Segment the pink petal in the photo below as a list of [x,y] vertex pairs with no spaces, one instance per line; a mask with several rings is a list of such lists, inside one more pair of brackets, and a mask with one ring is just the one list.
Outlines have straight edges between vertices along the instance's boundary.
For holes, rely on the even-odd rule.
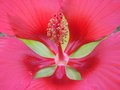
[[55,45],[51,44],[53,43],[49,41],[46,34],[48,24],[49,20],[53,17],[52,16],[59,12],[59,4],[58,0],[50,0],[52,1],[46,0],[16,0],[1,0],[2,3],[0,5],[0,28],[1,26],[0,32],[4,32],[11,35],[15,34],[17,36],[23,38],[38,40],[42,42],[46,45],[50,47],[51,49],[56,50]]
[[0,38],[0,90],[25,90],[29,85],[33,77],[35,72],[40,68],[44,67],[46,64],[49,65],[48,63],[43,63],[43,65],[40,63],[45,61],[42,60],[48,60],[46,59],[45,59],[39,56],[34,53],[27,47],[22,43],[16,39],[14,38]]
[[64,3],[62,8],[63,12],[67,19],[69,24],[70,32],[70,39],[69,44],[65,51],[66,52],[70,54],[74,51],[81,45],[88,42],[100,39],[105,36],[109,34],[118,27],[119,24],[120,26],[120,0],[86,0],[64,0]]

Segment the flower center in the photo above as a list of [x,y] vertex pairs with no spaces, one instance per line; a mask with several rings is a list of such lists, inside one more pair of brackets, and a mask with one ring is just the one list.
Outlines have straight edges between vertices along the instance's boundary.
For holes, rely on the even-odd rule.
[[67,54],[63,53],[63,60],[60,60],[58,53],[55,57],[55,62],[57,66],[66,66],[69,60],[69,58]]

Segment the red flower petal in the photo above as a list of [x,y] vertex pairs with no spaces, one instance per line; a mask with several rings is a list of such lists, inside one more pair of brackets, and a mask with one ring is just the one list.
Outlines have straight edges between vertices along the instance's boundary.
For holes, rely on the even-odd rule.
[[87,57],[86,57],[83,59],[78,59],[71,60],[69,64],[78,69],[79,69],[82,75],[83,79],[83,82],[82,80],[80,84],[79,82],[79,88],[81,88],[83,90],[119,90],[120,88],[120,77],[119,79],[120,73],[120,33],[117,33],[117,34],[110,37],[102,42],[101,43],[101,44],[97,46],[95,50]]
[[120,1],[118,0],[89,0],[91,1],[85,0],[64,0],[64,3],[62,8],[63,10],[63,12],[67,19],[69,24],[70,32],[70,39],[69,44],[65,51],[70,54],[75,50],[81,45],[87,42],[93,41],[99,39],[100,39],[105,36],[109,34],[114,30],[116,29],[116,28],[120,23]]
[[46,33],[49,20],[51,19],[53,15],[57,13],[59,10],[59,4],[58,0],[50,0],[52,1],[46,0],[16,0],[10,0],[12,1],[7,0],[3,0],[3,2],[0,7],[0,26],[2,29],[0,31],[3,32],[10,34],[14,34],[19,37],[24,38],[38,40],[42,42],[50,47],[52,47],[53,50],[56,49],[53,43],[51,46],[51,43],[46,36],[47,36],[47,33]]
[[[24,60],[24,55],[26,54],[22,53],[26,51],[27,53],[28,51],[23,45],[22,46],[20,42],[15,42],[16,40],[0,39],[0,82],[1,80],[0,85],[0,89],[3,90],[16,90],[14,89],[20,90],[24,90],[29,84],[32,77],[31,76],[28,70],[25,68],[23,63],[22,62],[23,58]],[[18,47],[15,47],[16,46]]]
[[[49,65],[50,63],[50,62],[46,63],[42,60],[45,60],[47,62],[47,59],[45,59],[41,57],[38,56],[34,53],[27,47],[22,43],[16,39],[14,38],[0,38],[0,90],[25,90],[29,85],[31,81],[31,80],[33,77],[34,72],[40,68],[44,67],[45,65]],[[48,59],[49,61],[51,60],[49,59]]]
[[13,33],[10,29],[9,31],[10,27],[7,20],[6,18],[5,20],[6,16],[5,10],[4,12],[2,8],[4,7],[2,6],[4,1],[2,0],[0,2],[0,32],[3,32],[8,34],[13,35]]

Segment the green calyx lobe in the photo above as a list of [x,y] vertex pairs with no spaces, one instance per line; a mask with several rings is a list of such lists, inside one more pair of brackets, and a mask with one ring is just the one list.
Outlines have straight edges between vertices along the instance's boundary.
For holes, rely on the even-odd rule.
[[49,77],[53,75],[55,71],[57,66],[51,66],[44,68],[40,70],[35,74],[35,78],[40,78]]
[[32,50],[39,55],[45,57],[54,57],[54,54],[49,50],[50,49],[45,46],[45,45],[38,41],[25,39],[19,39]]
[[103,39],[92,42],[85,44],[76,50],[76,51],[69,56],[72,58],[81,58],[86,56],[90,54],[96,47],[98,45],[106,38],[103,38]]
[[79,72],[73,68],[68,66],[66,68],[66,75],[69,79],[74,80],[82,80],[82,78],[80,72]]

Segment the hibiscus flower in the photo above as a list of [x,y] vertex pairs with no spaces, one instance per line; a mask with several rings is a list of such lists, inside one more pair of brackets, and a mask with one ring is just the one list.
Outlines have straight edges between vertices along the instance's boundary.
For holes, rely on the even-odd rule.
[[[120,23],[120,0],[59,0],[50,0],[52,1],[46,0],[0,0],[0,31],[6,35],[1,37],[0,38],[0,90],[119,90],[120,86],[120,55],[119,57],[120,51],[120,32],[112,33]],[[87,55],[80,57],[79,49],[83,46],[91,42],[96,42],[102,40],[99,45],[96,46],[94,50]],[[63,48],[62,45],[66,43],[67,37],[69,34],[69,40],[67,46]],[[47,47],[50,52],[46,51],[42,46]],[[79,53],[76,58],[73,54],[77,52]],[[102,39],[107,36],[107,39]],[[32,44],[27,43],[32,41]],[[55,56],[51,56],[50,54],[51,53]],[[47,57],[48,54],[51,57]],[[71,57],[72,54],[75,57]],[[41,76],[41,70],[43,74]],[[41,49],[39,52],[39,47]]]

